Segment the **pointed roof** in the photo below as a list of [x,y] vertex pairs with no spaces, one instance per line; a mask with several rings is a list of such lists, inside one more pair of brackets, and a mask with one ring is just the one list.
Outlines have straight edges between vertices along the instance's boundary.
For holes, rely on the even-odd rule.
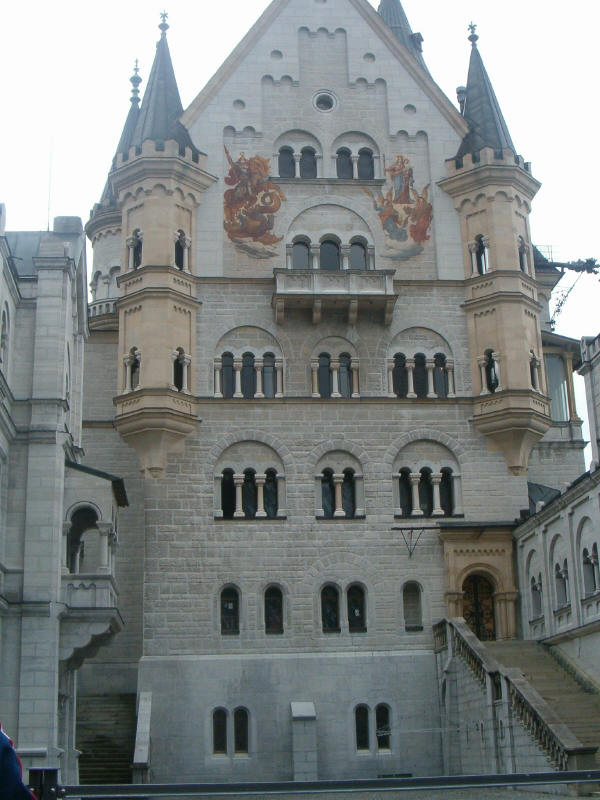
[[131,145],[132,138],[138,119],[140,110],[139,107],[139,85],[142,80],[139,75],[138,62],[136,58],[134,69],[134,73],[130,79],[132,86],[132,94],[130,100],[131,104],[117,148],[115,155],[120,154],[126,155]]
[[421,41],[423,40],[421,34],[412,32],[410,25],[402,6],[400,0],[381,0],[377,12],[399,41],[417,61],[424,69],[428,71],[422,55]]
[[469,124],[470,131],[463,140],[456,157],[460,158],[467,153],[477,153],[484,147],[490,147],[497,151],[501,151],[508,148],[516,155],[516,151],[490,80],[485,68],[477,46],[478,35],[475,34],[475,25],[471,23],[469,27],[471,34],[468,38],[472,46],[469,66],[463,115]]
[[196,157],[199,151],[194,146],[188,131],[179,120],[183,110],[173,68],[166,36],[166,32],[169,26],[166,22],[167,13],[163,12],[160,26],[161,36],[156,46],[156,53],[143,100],[131,138],[130,144],[140,148],[143,142],[148,139],[157,142],[163,142],[167,140],[176,140],[182,148],[190,147]]

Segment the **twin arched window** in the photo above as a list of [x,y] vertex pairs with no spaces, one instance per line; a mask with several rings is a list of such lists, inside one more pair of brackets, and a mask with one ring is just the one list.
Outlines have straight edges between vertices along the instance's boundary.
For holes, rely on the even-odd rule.
[[[367,270],[367,248],[362,241],[355,240],[351,241],[349,248],[344,248],[344,254],[342,258],[342,249],[336,239],[327,237],[321,241],[319,247],[319,257],[318,264],[320,270],[336,271],[341,269],[362,270]],[[300,269],[304,270],[312,268],[311,259],[311,248],[310,241],[305,238],[295,240],[291,249],[291,265],[293,269]]]
[[374,176],[374,163],[373,152],[368,148],[362,148],[358,151],[358,155],[355,167],[355,161],[349,148],[343,147],[336,151],[336,173],[338,178],[343,179],[373,180]]
[[[293,147],[286,145],[279,148],[278,159],[278,170],[280,178],[295,178],[297,174],[297,161],[298,165],[299,177],[305,179],[313,179],[317,177],[317,155],[315,149],[310,146],[306,146],[301,149],[299,159],[295,157]],[[336,152],[336,174],[338,178],[345,179],[374,180],[374,159],[372,150],[365,147],[358,150],[358,156],[354,159],[349,148],[343,147]]]
[[269,468],[262,474],[257,473],[252,467],[244,470],[243,474],[234,474],[233,469],[227,468],[222,471],[221,486],[221,510],[223,519],[242,518],[246,519],[265,518],[276,518],[278,514],[278,478],[277,471],[273,468]]
[[[376,746],[378,751],[384,750],[385,751],[390,750],[391,742],[390,709],[388,705],[383,703],[377,705],[375,709],[375,730]],[[368,751],[371,749],[369,724],[370,710],[368,706],[363,703],[355,707],[355,726],[356,748],[359,751]]]
[[583,583],[585,596],[589,596],[595,594],[600,588],[599,560],[598,557],[598,546],[595,542],[592,546],[591,551],[587,548],[583,548],[582,559]]
[[399,486],[399,498],[402,517],[423,516],[427,517],[436,516],[453,516],[455,504],[454,497],[453,472],[451,468],[445,466],[439,473],[435,473],[428,467],[424,467],[418,472],[414,473],[409,468],[403,467],[398,474]]
[[388,360],[388,368],[391,372],[391,393],[402,398],[429,398],[446,399],[454,396],[454,382],[453,363],[449,362],[445,354],[440,352],[436,353],[432,359],[428,358],[422,353],[417,353],[411,358],[407,358],[403,352],[395,353],[391,364]]
[[[364,589],[358,584],[351,584],[346,591],[348,623],[348,629],[350,633],[367,632],[366,601]],[[321,591],[321,611],[322,629],[324,633],[339,633],[341,629],[340,624],[340,607],[338,587],[333,584],[327,584]]]
[[[236,587],[228,586],[222,589],[220,596],[220,626],[222,635],[238,635],[240,631],[240,595]],[[269,586],[264,593],[264,625],[266,634],[280,634],[284,633],[283,608],[283,594],[280,588],[275,586]]]
[[489,271],[489,251],[488,247],[489,243],[487,237],[481,234],[478,234],[469,246],[472,260],[472,269],[473,275],[483,275]]
[[570,603],[569,585],[568,578],[568,564],[566,559],[564,559],[562,566],[556,562],[554,571],[557,607],[558,609],[562,608],[566,606]]
[[332,469],[326,467],[322,473],[321,481],[322,493],[322,503],[323,517],[327,519],[337,517],[354,518],[356,511],[356,496],[355,473],[352,468],[346,468],[341,475],[334,474]]
[[[309,179],[313,179],[317,177],[317,163],[316,152],[314,148],[308,146],[302,148],[298,162],[300,178]],[[283,178],[292,178],[296,177],[296,161],[293,149],[288,146],[284,146],[279,149],[278,164],[279,176]]]
[[329,353],[322,352],[318,357],[317,380],[317,386],[318,396],[325,399],[330,398],[350,398],[358,395],[358,387],[353,386],[358,373],[358,366],[353,361],[349,353],[341,353],[338,359],[332,359]]
[[233,750],[233,754],[247,754],[249,741],[248,724],[249,718],[248,711],[242,707],[237,707],[233,713],[233,732],[232,741],[230,742],[231,733],[228,729],[229,712],[224,708],[218,708],[213,711],[212,723],[213,733],[213,753],[217,755],[226,755]]
[[273,352],[267,352],[260,358],[256,358],[253,352],[244,352],[241,358],[235,358],[231,352],[224,352],[221,357],[220,362],[216,360],[215,371],[215,395],[225,398],[243,398],[247,399],[272,398],[279,395],[278,380],[281,384],[281,360],[277,361]]

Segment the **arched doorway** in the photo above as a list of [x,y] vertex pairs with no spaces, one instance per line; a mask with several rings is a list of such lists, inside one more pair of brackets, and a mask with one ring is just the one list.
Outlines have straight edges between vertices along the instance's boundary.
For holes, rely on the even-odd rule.
[[494,613],[494,603],[493,599],[494,587],[488,579],[480,575],[472,574],[467,577],[463,583],[462,589],[463,593],[463,616],[467,624],[479,639],[483,641],[496,640],[496,635]]

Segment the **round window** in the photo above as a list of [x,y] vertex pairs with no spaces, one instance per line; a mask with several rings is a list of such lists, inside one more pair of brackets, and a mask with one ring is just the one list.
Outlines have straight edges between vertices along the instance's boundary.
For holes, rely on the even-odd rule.
[[335,97],[331,94],[327,92],[320,92],[315,96],[314,100],[314,104],[316,108],[320,111],[326,112],[332,110],[336,103]]

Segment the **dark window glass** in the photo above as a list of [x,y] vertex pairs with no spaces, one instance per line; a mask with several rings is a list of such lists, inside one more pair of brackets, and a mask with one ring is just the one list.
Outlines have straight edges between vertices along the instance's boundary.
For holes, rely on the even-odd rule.
[[370,180],[374,179],[374,160],[372,151],[367,148],[362,148],[358,154],[358,178],[362,180]]
[[355,484],[354,471],[351,469],[345,469],[343,474],[344,476],[342,484],[342,505],[346,518],[353,518],[356,510],[355,489]]
[[183,245],[179,239],[175,243],[175,266],[180,269],[183,269],[184,263],[184,249]]
[[353,377],[351,367],[351,358],[349,354],[344,353],[339,356],[338,384],[339,392],[343,398],[350,398],[353,390]]
[[213,753],[218,754],[226,754],[227,750],[227,712],[223,709],[216,709],[213,713]]
[[520,268],[523,272],[527,272],[527,246],[522,236],[518,236],[518,246],[519,264]]
[[339,601],[337,589],[333,586],[325,586],[321,593],[321,598],[322,620],[323,632],[340,632],[339,617]]
[[334,240],[324,240],[320,246],[320,269],[325,270],[340,270],[340,253],[339,246]]
[[542,616],[542,598],[540,589],[536,581],[535,577],[531,577],[531,592],[532,614],[532,618],[537,618]]
[[337,177],[341,179],[353,179],[353,165],[351,157],[351,152],[346,148],[342,148],[337,151],[336,166]]
[[360,705],[355,708],[355,718],[356,746],[357,750],[369,750],[369,711],[367,707],[368,706]]
[[439,398],[446,399],[448,392],[448,376],[446,368],[446,356],[442,353],[437,353],[434,357],[434,390],[438,397]]
[[420,471],[421,477],[419,484],[419,504],[424,516],[428,517],[431,516],[433,509],[433,488],[431,480],[431,470],[424,468]]
[[453,486],[452,470],[448,468],[441,469],[440,498],[440,504],[446,516],[451,516],[454,511]]
[[174,358],[173,369],[173,382],[178,391],[181,391],[183,387],[183,365],[182,354],[181,354]]
[[134,269],[140,267],[142,260],[142,240],[136,237],[136,241],[133,250],[133,265]]
[[403,468],[400,473],[399,485],[400,497],[400,504],[403,518],[411,516],[413,508],[412,499],[412,491],[410,477],[410,470],[406,468]]
[[288,147],[283,147],[279,149],[278,166],[279,176],[285,178],[291,178],[295,177],[296,167],[292,148]]
[[230,587],[222,590],[221,595],[221,634],[239,634],[239,596],[236,589]]
[[428,391],[428,381],[425,355],[421,353],[416,353],[414,359],[415,363],[413,375],[414,387],[415,392],[419,398],[426,398]]
[[264,507],[268,518],[276,518],[278,510],[278,493],[277,474],[274,469],[267,469],[264,487]]
[[317,167],[315,151],[311,147],[306,147],[301,150],[300,167],[300,177],[306,179],[312,179],[317,177]]
[[263,392],[266,398],[272,398],[275,396],[276,388],[275,361],[275,356],[271,353],[265,353],[263,359],[263,367],[262,371],[263,381]]
[[476,263],[478,273],[483,275],[487,270],[487,255],[482,235],[475,236],[475,241],[477,246],[475,251]]
[[403,589],[403,607],[405,630],[409,632],[421,631],[423,628],[422,621],[421,598],[421,590],[417,583],[412,582],[406,584]]
[[248,713],[244,708],[239,708],[234,711],[234,753],[248,753]]
[[393,382],[393,387],[395,394],[399,397],[405,398],[408,391],[408,378],[406,364],[406,356],[402,353],[398,353],[394,355]]
[[268,634],[279,634],[283,633],[283,596],[281,590],[276,587],[269,587],[265,593],[265,632]]
[[379,750],[390,750],[390,717],[388,705],[380,704],[376,708],[375,712],[376,724],[376,731],[377,745]]
[[333,478],[333,472],[329,469],[323,470],[321,482],[322,486],[322,503],[323,513],[325,518],[332,518],[335,510],[335,494]]
[[351,585],[347,591],[347,605],[349,632],[364,632],[367,630],[366,619],[365,598],[364,591],[359,585]]
[[328,398],[331,396],[332,386],[332,377],[330,365],[330,356],[325,353],[320,353],[318,361],[318,387],[321,398]]
[[223,517],[227,519],[232,519],[234,515],[236,502],[236,495],[233,477],[233,470],[229,469],[224,469],[221,484],[221,505],[223,513]]
[[363,270],[367,269],[367,260],[366,249],[362,243],[351,243],[350,250],[349,263],[350,269]]
[[233,355],[230,353],[223,353],[222,358],[222,393],[224,398],[232,398],[234,393],[234,382]]
[[140,378],[140,361],[138,357],[134,357],[131,363],[131,368],[130,366],[131,374],[131,388],[132,390],[138,387]]
[[309,263],[309,246],[304,242],[297,242],[293,244],[292,251],[292,265],[294,269],[301,269],[305,270],[310,268]]
[[256,391],[256,376],[254,364],[254,355],[251,353],[244,353],[242,358],[241,381],[241,388],[244,399],[253,399]]
[[246,519],[255,519],[257,508],[257,490],[255,478],[255,471],[251,469],[246,469],[244,472],[244,481],[242,485],[242,507]]
[[486,385],[489,392],[493,393],[497,390],[499,383],[498,375],[496,366],[496,362],[493,356],[493,351],[489,350],[485,354],[486,361],[485,366]]
[[595,571],[594,566],[594,559],[593,557],[594,553],[592,550],[592,556],[590,556],[588,549],[584,547],[583,554],[583,571],[584,593],[587,596],[595,593],[597,588]]

